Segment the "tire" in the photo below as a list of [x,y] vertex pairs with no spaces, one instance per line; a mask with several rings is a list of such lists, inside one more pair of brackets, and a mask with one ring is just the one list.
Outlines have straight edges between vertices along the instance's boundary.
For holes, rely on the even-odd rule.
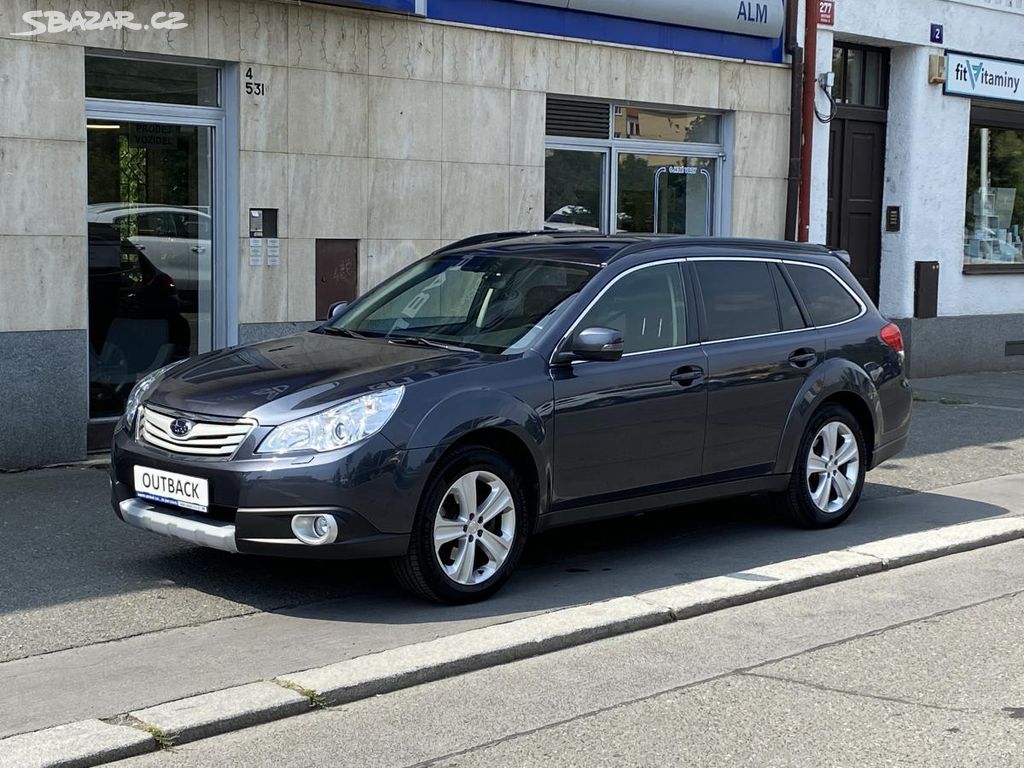
[[[847,519],[857,504],[861,495],[867,469],[867,455],[863,433],[858,422],[848,410],[837,404],[829,404],[817,411],[809,423],[800,444],[788,487],[777,499],[779,511],[788,523],[802,528],[821,529],[839,525]],[[853,459],[844,461],[851,455],[850,446],[856,445],[856,453]],[[835,446],[834,451],[829,447],[829,439]]]
[[[393,569],[400,584],[410,592],[433,601],[449,604],[463,604],[483,600],[494,594],[507,580],[520,560],[530,528],[531,514],[519,474],[514,466],[498,452],[482,447],[471,446],[459,449],[443,459],[429,482],[418,507],[407,555],[393,561]],[[462,505],[468,494],[475,494],[476,504]],[[435,549],[435,532],[444,541]],[[481,526],[477,516],[490,515]]]

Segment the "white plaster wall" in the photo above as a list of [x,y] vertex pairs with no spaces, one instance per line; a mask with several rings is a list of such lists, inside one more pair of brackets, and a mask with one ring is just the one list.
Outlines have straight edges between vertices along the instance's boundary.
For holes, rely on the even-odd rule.
[[944,25],[945,42],[944,46],[949,49],[1015,59],[1021,58],[1024,53],[1021,42],[1021,35],[1024,30],[1024,14],[992,9],[945,0],[840,0],[836,4],[836,23],[833,30],[839,37],[884,45],[930,45],[930,24],[935,23]]
[[962,314],[980,311],[994,313],[1024,309],[1020,301],[1000,301],[997,295],[975,307],[964,306],[960,300],[962,293],[963,233],[965,216],[966,160],[970,107],[969,100],[943,96],[941,86],[927,85],[928,59],[933,49],[917,46],[894,49],[891,61],[890,111],[887,137],[885,182],[883,206],[893,205],[902,206],[903,222],[901,233],[882,233],[881,303],[884,312],[901,318],[913,315],[914,261],[940,261],[940,314]]
[[[942,86],[928,84],[928,56],[950,50],[962,50],[987,56],[1024,59],[1024,14],[981,8],[948,0],[920,0],[886,3],[882,13],[876,0],[844,0],[837,4],[836,27],[819,29],[817,73],[830,71],[833,40],[860,42],[891,48],[890,97],[883,206],[902,206],[902,232],[882,234],[880,309],[894,318],[913,315],[914,261],[938,261],[940,265],[939,315],[1024,313],[1024,275],[966,275],[962,273],[970,99],[944,95]],[[815,121],[810,240],[822,242],[826,237],[828,176],[829,126]],[[930,24],[944,24],[945,47],[930,46]],[[819,96],[819,108],[827,106]]]
[[[811,211],[808,241],[819,243],[826,243],[828,239],[827,228],[827,206],[829,175],[830,126],[815,119],[813,137],[811,188]],[[816,72],[826,72],[832,69],[833,33],[826,31],[819,32],[817,43]],[[820,89],[816,87],[817,109],[822,114],[828,115],[830,106]]]

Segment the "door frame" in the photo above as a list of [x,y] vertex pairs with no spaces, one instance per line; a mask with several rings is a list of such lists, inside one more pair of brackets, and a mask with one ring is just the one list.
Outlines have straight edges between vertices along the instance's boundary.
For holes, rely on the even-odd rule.
[[[833,189],[829,189],[826,240],[831,247],[844,248],[841,240],[843,215],[847,207],[843,189],[846,176],[846,133],[851,123],[871,123],[881,126],[882,136],[882,174],[878,181],[880,191],[878,200],[880,225],[877,233],[878,243],[878,254],[874,269],[874,290],[866,289],[875,303],[879,300],[881,275],[882,228],[884,221],[886,144],[888,140],[887,111],[860,107],[840,106],[830,128],[829,183],[837,186]],[[837,149],[840,154],[838,158],[832,155]],[[836,141],[832,142],[832,135],[836,135]],[[838,174],[837,178],[834,173],[834,169]]]
[[[212,225],[211,232],[211,350],[238,344],[238,301],[239,267],[237,255],[239,195],[238,191],[239,141],[239,65],[184,58],[169,59],[141,54],[123,55],[115,52],[86,50],[86,57],[155,61],[208,67],[218,70],[218,92],[221,106],[213,107],[95,98],[85,98],[85,121],[98,120],[183,125],[210,128],[212,133],[211,191],[210,201]],[[104,442],[117,418],[90,418],[90,444]],[[88,168],[83,178],[84,198],[88,201]],[[83,230],[87,229],[87,209],[83,209]],[[81,258],[88,260],[88,237]],[[88,132],[83,122],[83,134]]]
[[[870,105],[863,104],[867,91],[866,84],[867,70],[862,66],[860,80],[855,84],[857,91],[854,100],[846,93],[847,83],[843,84],[840,99],[835,106],[835,114],[830,123],[834,123],[835,127],[830,126],[828,169],[829,177],[826,239],[832,247],[842,247],[840,239],[833,236],[833,232],[840,233],[844,205],[842,190],[846,160],[845,145],[847,124],[852,121],[874,123],[882,126],[882,166],[881,191],[879,197],[879,221],[884,225],[886,147],[888,139],[888,117],[891,59],[891,51],[887,48],[864,45],[843,40],[835,40],[833,51],[833,60],[836,50],[842,50],[844,63],[841,72],[843,77],[847,76],[850,51],[879,54],[880,60],[879,103]],[[882,226],[878,232],[878,259],[875,265],[875,294],[871,297],[876,303],[879,299],[881,275]],[[838,179],[833,173],[837,159],[833,155],[833,133],[838,133],[842,143]],[[837,184],[834,197],[832,184]]]

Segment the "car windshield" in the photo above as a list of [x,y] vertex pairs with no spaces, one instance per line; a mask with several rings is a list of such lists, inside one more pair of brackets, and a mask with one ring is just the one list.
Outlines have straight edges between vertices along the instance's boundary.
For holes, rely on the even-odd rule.
[[440,255],[421,261],[387,281],[363,297],[338,319],[324,326],[325,331],[386,338],[396,342],[444,345],[492,353],[513,353],[527,348],[600,268],[595,265],[565,262],[541,257],[473,252]]

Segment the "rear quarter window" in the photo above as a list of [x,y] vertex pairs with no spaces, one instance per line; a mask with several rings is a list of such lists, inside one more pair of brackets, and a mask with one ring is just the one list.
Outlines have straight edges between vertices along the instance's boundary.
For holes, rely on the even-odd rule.
[[787,264],[786,267],[803,300],[811,321],[816,326],[833,325],[850,320],[858,316],[862,310],[861,305],[829,270],[813,267]]

